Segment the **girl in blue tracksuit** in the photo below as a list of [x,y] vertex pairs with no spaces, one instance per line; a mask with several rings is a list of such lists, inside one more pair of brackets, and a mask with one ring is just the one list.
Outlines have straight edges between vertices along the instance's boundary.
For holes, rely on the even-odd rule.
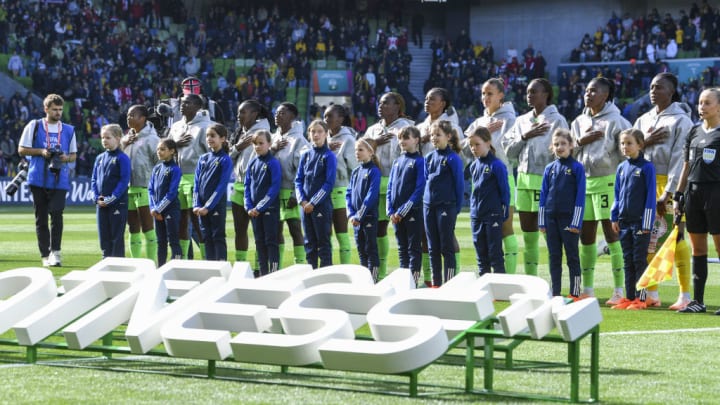
[[562,264],[562,255],[564,247],[570,276],[570,298],[576,300],[581,294],[581,272],[578,243],[583,219],[585,202],[586,180],[583,166],[572,157],[573,138],[569,130],[563,129],[556,129],[552,137],[551,150],[557,159],[545,167],[540,193],[538,224],[540,231],[545,233],[548,252],[553,296],[561,296]]
[[410,269],[416,284],[419,278],[422,262],[422,241],[423,231],[422,200],[425,184],[425,177],[424,173],[425,161],[423,157],[419,152],[420,140],[420,131],[412,125],[401,129],[398,135],[398,140],[402,153],[393,163],[388,180],[386,203],[387,215],[394,227],[398,247],[399,263],[400,267]]
[[425,173],[426,183],[423,197],[424,217],[433,282],[433,287],[442,286],[443,278],[447,281],[453,277],[457,268],[454,249],[454,233],[457,216],[462,207],[464,190],[463,159],[457,154],[461,151],[458,136],[450,121],[437,121],[430,126],[431,141],[435,149],[425,157]]
[[636,285],[647,266],[647,255],[650,238],[654,223],[656,204],[655,194],[656,186],[656,173],[653,164],[645,159],[642,152],[642,148],[644,144],[644,133],[637,129],[628,129],[620,133],[620,145],[621,151],[628,159],[620,164],[617,169],[615,185],[615,201],[611,210],[612,226],[615,232],[619,232],[624,261],[626,297],[612,309],[646,309],[646,294],[645,290],[637,291]]
[[270,153],[271,139],[270,131],[260,130],[255,133],[253,137],[254,150],[257,156],[250,161],[244,180],[245,187],[244,194],[245,208],[252,222],[260,274],[264,275],[278,270],[279,264],[279,257],[278,232],[280,228],[280,205],[279,194],[282,177],[280,162]]
[[206,138],[207,144],[211,151],[201,156],[196,167],[193,196],[193,213],[200,218],[200,229],[205,240],[206,260],[218,260],[223,261],[227,259],[227,248],[225,228],[227,207],[227,188],[233,169],[233,162],[228,154],[229,148],[227,141],[228,133],[226,127],[220,124],[213,124],[206,130]]
[[478,127],[470,135],[468,140],[470,149],[475,159],[469,166],[472,184],[472,192],[470,202],[470,209],[471,227],[479,271],[480,275],[492,272],[499,273],[505,273],[504,257],[502,246],[503,235],[502,225],[509,215],[510,194],[507,169],[503,161],[496,157],[492,135],[486,127]]
[[378,209],[380,182],[381,174],[379,168],[379,162],[375,152],[377,146],[376,141],[370,138],[360,138],[355,144],[355,158],[361,164],[352,171],[346,193],[347,218],[352,222],[357,247],[361,265],[367,267],[373,276],[373,280],[377,281],[379,265],[379,257],[377,243]]
[[170,246],[172,259],[182,259],[182,251],[179,238],[180,216],[180,204],[178,196],[178,189],[182,173],[176,161],[177,151],[177,146],[174,140],[170,138],[165,138],[157,146],[157,155],[160,162],[153,167],[148,187],[150,213],[155,221],[155,230],[158,243],[157,258],[158,266],[165,264],[167,260],[167,253],[168,243]]
[[315,120],[308,126],[308,134],[313,148],[302,154],[297,174],[295,178],[295,185],[296,199],[300,201],[302,220],[304,231],[307,262],[314,268],[323,267],[332,265],[332,253],[330,240],[332,223],[332,207],[331,195],[335,180],[337,163],[335,155],[329,148],[327,141],[329,130],[328,124],[321,120]]
[[121,127],[115,123],[101,127],[101,141],[105,151],[96,158],[91,179],[91,186],[94,200],[97,206],[97,221],[100,245],[103,258],[110,257],[125,257],[124,232],[127,221],[128,190],[131,171],[131,165],[129,157],[118,148],[123,134]]

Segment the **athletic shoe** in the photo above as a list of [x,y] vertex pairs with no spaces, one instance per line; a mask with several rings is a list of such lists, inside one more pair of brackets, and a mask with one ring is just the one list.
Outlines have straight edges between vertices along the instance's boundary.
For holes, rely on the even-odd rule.
[[695,300],[692,300],[684,309],[676,311],[679,313],[705,313],[706,311],[706,307],[704,304],[700,303]]
[[646,299],[645,303],[647,306],[648,307],[661,307],[661,302],[659,298],[657,299],[647,296]]
[[431,288],[432,286],[432,281],[424,281],[424,283],[427,288]]
[[713,314],[717,315],[720,315],[720,309],[719,309]]
[[610,306],[614,306],[619,304],[625,299],[622,295],[622,294],[615,292],[609,300],[605,302],[605,305]]
[[51,251],[49,256],[48,259],[48,264],[49,266],[58,267],[62,267],[61,260],[61,252],[59,251]]
[[636,299],[625,309],[630,310],[643,310],[647,308],[647,303],[638,299]]
[[566,298],[572,301],[572,302],[576,302],[582,300],[580,299],[584,299],[582,297],[576,296],[569,294]]
[[611,309],[626,309],[636,301],[628,299],[627,298],[621,297],[618,303],[612,306]]
[[676,311],[680,310],[685,309],[690,302],[691,302],[689,298],[687,298],[682,294],[680,294],[680,295],[675,303],[671,305],[668,309],[671,310]]
[[50,266],[49,259],[48,257],[42,257],[41,259],[43,268],[44,267],[48,267]]
[[598,257],[604,255],[609,255],[609,248],[606,241],[604,239],[600,239],[597,244],[597,255]]

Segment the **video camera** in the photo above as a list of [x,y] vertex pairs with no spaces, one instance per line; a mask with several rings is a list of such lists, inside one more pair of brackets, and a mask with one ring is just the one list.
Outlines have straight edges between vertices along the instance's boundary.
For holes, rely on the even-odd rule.
[[18,173],[13,179],[5,188],[5,192],[10,198],[14,195],[21,186],[24,181],[27,180],[28,174],[28,164],[27,160],[23,159],[18,163]]
[[168,100],[160,100],[156,107],[152,109],[148,119],[153,125],[157,132],[159,137],[164,138],[167,134],[168,130],[169,132],[168,120],[173,117],[173,109]]

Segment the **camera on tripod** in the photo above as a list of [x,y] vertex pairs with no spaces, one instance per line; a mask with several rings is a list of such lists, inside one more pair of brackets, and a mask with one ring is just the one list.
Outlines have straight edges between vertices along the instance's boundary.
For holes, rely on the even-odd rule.
[[56,145],[48,149],[51,156],[48,158],[49,162],[48,168],[52,173],[57,174],[61,171],[63,163],[61,159],[63,152],[60,145]]
[[28,164],[26,160],[22,159],[18,165],[18,173],[9,184],[5,187],[5,191],[8,196],[11,197],[15,194],[22,184],[27,178],[28,174]]

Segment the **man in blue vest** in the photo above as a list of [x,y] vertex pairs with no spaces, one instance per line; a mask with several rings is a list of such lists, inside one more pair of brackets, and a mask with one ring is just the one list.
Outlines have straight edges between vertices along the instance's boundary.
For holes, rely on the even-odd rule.
[[[66,195],[70,185],[68,163],[76,160],[77,148],[74,127],[60,121],[63,113],[64,101],[60,95],[50,94],[43,101],[44,110],[46,114],[45,118],[30,121],[25,127],[21,136],[18,149],[20,156],[30,156],[30,162],[27,180],[33,197],[36,230],[43,266],[61,266],[61,245],[63,225],[63,212],[65,207]],[[50,227],[48,227],[48,215],[50,219]]]

